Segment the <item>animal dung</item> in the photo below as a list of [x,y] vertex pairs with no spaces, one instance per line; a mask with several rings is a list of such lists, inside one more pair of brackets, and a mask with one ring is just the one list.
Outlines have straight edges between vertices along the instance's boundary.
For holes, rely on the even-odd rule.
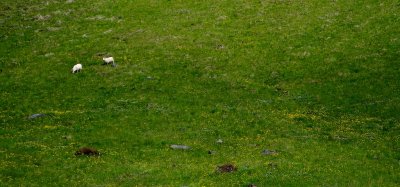
[[41,117],[45,117],[46,115],[47,114],[43,114],[39,113],[40,114],[32,114],[32,115],[28,117],[28,119],[32,119],[30,120]]
[[237,171],[237,167],[232,164],[225,164],[221,166],[219,166],[217,167],[217,171],[221,173],[227,173]]
[[98,156],[99,154],[99,153],[96,149],[88,147],[83,147],[81,148],[77,151],[75,153],[76,156],[82,155],[93,156]]
[[170,148],[180,150],[188,150],[192,148],[190,146],[182,145],[174,145],[174,144],[170,146]]

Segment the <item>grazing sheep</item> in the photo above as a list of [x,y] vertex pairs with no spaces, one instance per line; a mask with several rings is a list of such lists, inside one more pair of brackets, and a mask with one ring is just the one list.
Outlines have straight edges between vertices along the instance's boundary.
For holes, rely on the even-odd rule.
[[117,65],[115,62],[113,57],[103,57],[103,63],[104,61],[103,65],[107,65],[111,63],[112,65],[112,67],[116,67]]
[[71,71],[73,72],[71,73],[76,73],[81,71],[82,69],[82,65],[81,64],[78,64],[74,65]]
[[108,64],[112,63],[113,65],[114,63],[114,58],[112,57],[103,57],[103,61],[105,65]]

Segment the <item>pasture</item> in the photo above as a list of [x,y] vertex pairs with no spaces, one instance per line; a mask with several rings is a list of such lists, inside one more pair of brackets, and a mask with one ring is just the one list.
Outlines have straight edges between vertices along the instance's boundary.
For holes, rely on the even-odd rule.
[[[394,0],[377,1],[313,0],[205,0],[201,1],[163,0],[1,0],[0,8],[0,186],[247,186],[251,184],[258,186],[400,186],[400,3]],[[80,147],[93,147],[99,152],[99,156],[74,155]],[[103,65],[103,57],[113,56],[117,66]],[[82,64],[83,70],[72,75],[71,68],[76,64]],[[179,145],[190,147],[181,150]]]

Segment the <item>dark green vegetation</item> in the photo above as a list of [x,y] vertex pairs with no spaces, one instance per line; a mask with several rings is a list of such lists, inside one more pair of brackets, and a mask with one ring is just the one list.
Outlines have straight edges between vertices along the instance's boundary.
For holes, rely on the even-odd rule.
[[[119,186],[186,186],[244,186],[250,184],[261,186],[400,186],[400,3],[394,0],[378,1],[265,0],[199,1],[152,0],[46,0],[1,0],[0,8],[0,186],[92,186],[96,185]],[[97,157],[75,156],[75,151],[84,146],[97,148],[101,155]],[[108,54],[114,56],[118,67],[102,66],[101,58]],[[234,164],[238,169],[230,173],[217,172],[217,167],[224,164]],[[70,70],[75,63],[84,64],[82,73],[71,74]],[[172,150],[170,144],[190,145],[191,150]],[[42,112],[48,116],[29,120],[29,115]],[[269,155],[261,154],[267,149],[277,153]]]

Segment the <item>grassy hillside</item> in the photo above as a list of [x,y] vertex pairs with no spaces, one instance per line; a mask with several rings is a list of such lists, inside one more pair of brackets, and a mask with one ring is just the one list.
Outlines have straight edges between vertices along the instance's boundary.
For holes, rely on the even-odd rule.
[[[158,0],[1,0],[0,8],[0,186],[245,186],[252,184],[260,186],[400,186],[400,3],[394,0],[378,1],[262,0],[202,1]],[[74,156],[75,151],[84,146],[94,147],[102,154],[98,157]],[[110,55],[115,58],[118,67],[102,66],[102,57]],[[237,167],[237,171],[226,173],[217,172],[217,166],[232,164]],[[78,63],[84,65],[81,73],[71,74],[71,66]],[[174,144],[191,146],[191,150],[174,150],[169,147]],[[27,117],[39,113],[47,116],[33,119]],[[262,154],[268,149],[275,154]]]

